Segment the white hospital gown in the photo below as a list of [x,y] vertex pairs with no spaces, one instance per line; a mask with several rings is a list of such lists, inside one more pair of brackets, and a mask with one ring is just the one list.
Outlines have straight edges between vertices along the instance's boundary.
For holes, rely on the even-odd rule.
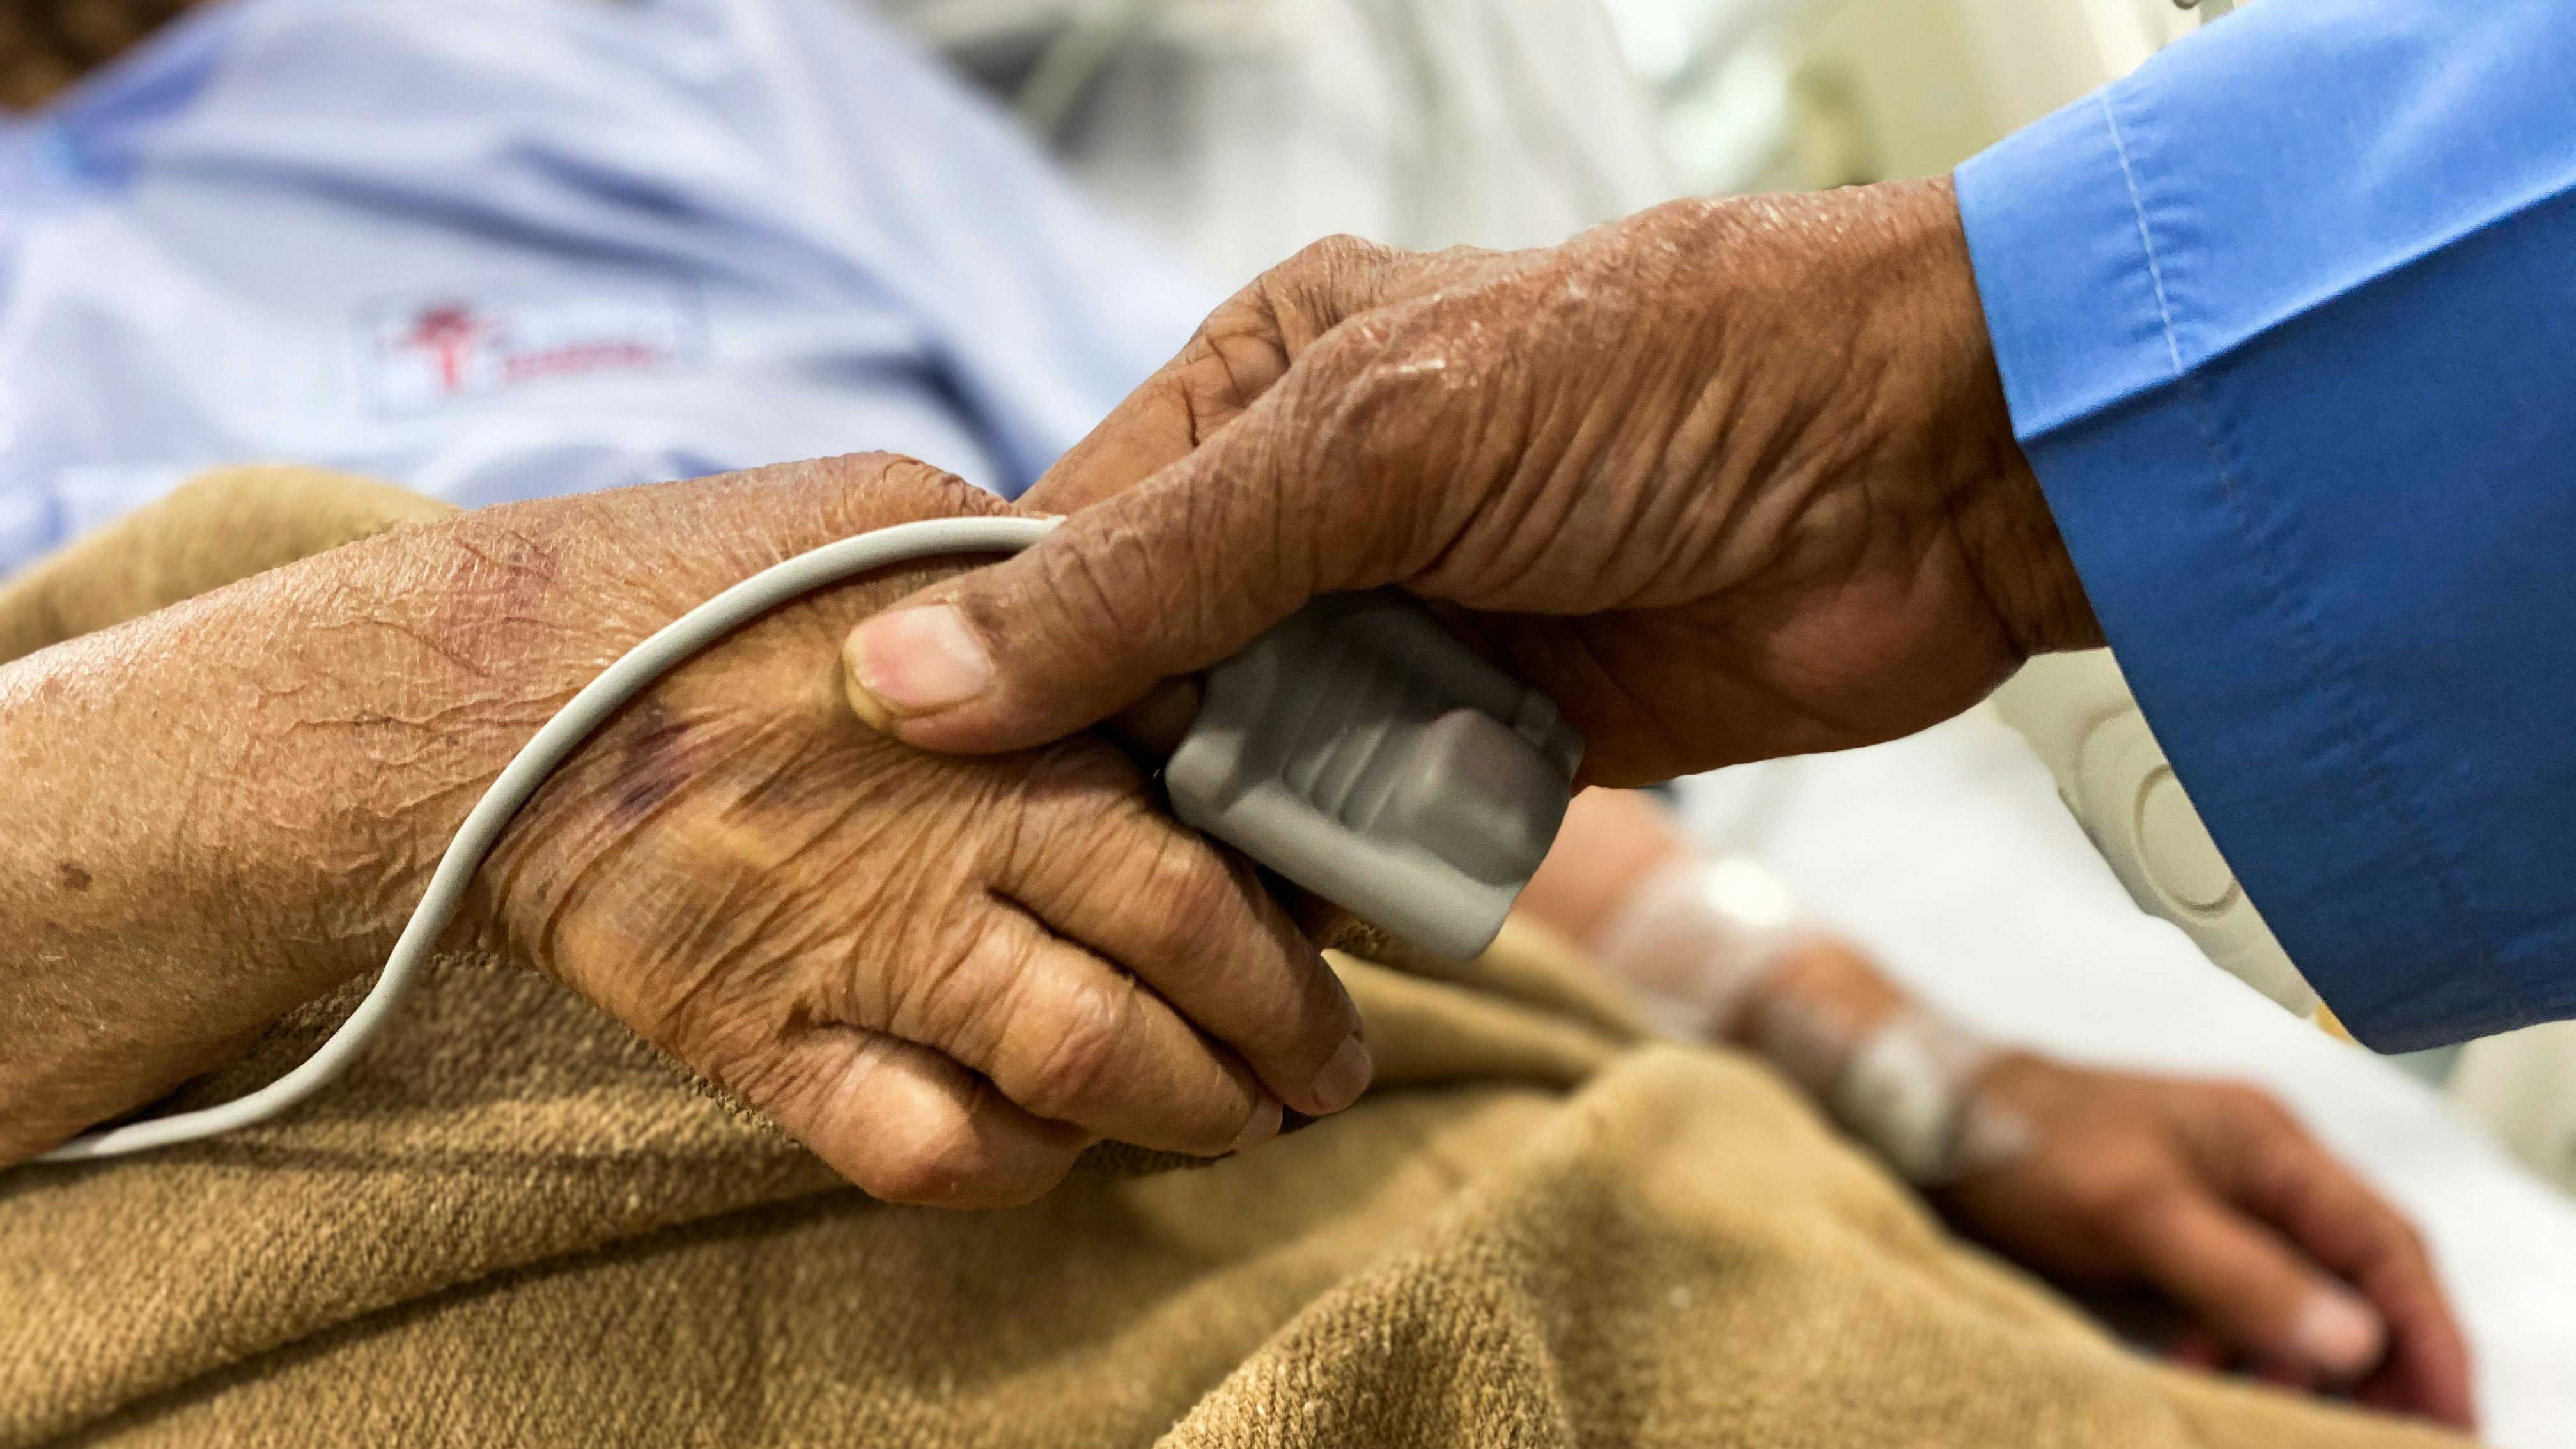
[[468,506],[870,448],[907,452],[1014,495],[1185,338],[1216,294],[1078,199],[1003,116],[844,0],[243,0],[184,19],[44,113],[0,130],[0,571],[13,566],[215,464],[279,459],[367,472]]

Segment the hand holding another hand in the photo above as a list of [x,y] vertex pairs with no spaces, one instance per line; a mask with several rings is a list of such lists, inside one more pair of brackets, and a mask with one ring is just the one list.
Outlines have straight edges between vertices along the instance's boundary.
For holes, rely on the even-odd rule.
[[[499,948],[553,976],[783,1126],[858,1184],[893,1200],[993,1206],[1036,1197],[1098,1138],[1206,1156],[1267,1139],[1288,1106],[1313,1115],[1349,1105],[1371,1073],[1354,1009],[1315,950],[1244,866],[1167,818],[1126,756],[1097,737],[977,760],[924,756],[864,728],[842,702],[835,643],[872,606],[973,560],[854,582],[777,610],[686,662],[610,721],[532,798],[483,869],[450,938]],[[466,810],[528,735],[606,665],[670,619],[758,569],[825,542],[908,520],[1006,507],[926,466],[876,455],[489,509],[406,528],[310,558],[8,666],[1,737],[44,785],[15,841],[36,859],[87,861],[79,891],[0,901],[0,925],[22,909],[61,950],[0,983],[27,1006],[0,1072],[0,1162],[30,1155],[207,1067],[282,1011],[380,963]],[[214,821],[211,851],[155,822]],[[104,815],[86,806],[112,791],[155,808]],[[141,729],[164,748],[144,763],[117,742]]]

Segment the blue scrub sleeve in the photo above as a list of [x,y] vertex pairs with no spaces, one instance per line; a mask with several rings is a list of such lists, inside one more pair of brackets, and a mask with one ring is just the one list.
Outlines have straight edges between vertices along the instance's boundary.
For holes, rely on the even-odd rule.
[[1958,199],[2013,419],[2106,634],[2162,745],[2252,899],[2321,995],[2363,1042],[2386,1051],[2432,1046],[2576,1012],[2576,199],[2576,7],[2563,0],[2264,0],[2170,47],[2131,76],[2011,137],[1956,172]]

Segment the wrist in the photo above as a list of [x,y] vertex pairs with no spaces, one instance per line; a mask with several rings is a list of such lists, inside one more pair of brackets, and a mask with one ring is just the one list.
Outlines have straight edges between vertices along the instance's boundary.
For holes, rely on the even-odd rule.
[[1907,1180],[1929,1188],[2017,1157],[2030,1135],[2021,1116],[1985,1104],[1984,1080],[2000,1063],[2020,1057],[1989,1044],[1982,1036],[1909,1000],[1855,950],[1830,938],[1812,938],[1767,977],[1744,1011],[1736,1037],[1796,1083],[1850,1133]]
[[1819,213],[1783,229],[1777,270],[1796,278],[1790,289],[1807,348],[1837,363],[1810,421],[1831,482],[1859,495],[1861,509],[1883,517],[1927,555],[1947,544],[1958,556],[2015,656],[2098,645],[2100,632],[2037,479],[2016,438],[1952,184],[1944,177],[1855,187],[1803,199]]
[[1745,1003],[1733,1033],[1735,1040],[1765,1058],[1816,1099],[1828,1100],[1859,1047],[1876,1032],[1909,1012],[1909,1000],[1873,968],[1854,947],[1830,935],[1812,933],[1793,942]]
[[1918,560],[1953,553],[2015,656],[2099,644],[2098,626],[2027,457],[2016,439],[1952,183],[1944,176],[1791,196],[1670,204],[1622,225],[1636,231],[1627,250],[1680,252],[1693,269],[1674,294],[1701,300],[1688,325],[1718,369],[1706,385],[1708,414],[1725,420],[1728,444],[1710,453],[1720,491],[1757,467],[1790,497],[1837,501],[1817,516],[1857,513],[1872,518],[1874,535],[1903,543]]
[[2100,629],[2032,467],[2016,438],[1952,184],[1944,178],[1879,187],[1912,262],[1899,272],[1912,297],[1908,366],[1924,383],[1919,410],[1920,446],[1929,465],[1923,475],[1940,498],[1950,531],[2020,656],[2101,645]]

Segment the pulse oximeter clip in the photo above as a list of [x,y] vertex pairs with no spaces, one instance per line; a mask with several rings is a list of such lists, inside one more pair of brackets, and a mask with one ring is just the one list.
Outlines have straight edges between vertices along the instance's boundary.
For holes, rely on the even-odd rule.
[[1549,701],[1469,651],[1420,605],[1391,590],[1321,597],[1206,674],[1201,712],[1164,769],[1173,811],[1184,823],[1227,842],[1280,875],[1420,947],[1453,959],[1472,957],[1492,941],[1517,895],[1548,852],[1567,808],[1583,742]]

